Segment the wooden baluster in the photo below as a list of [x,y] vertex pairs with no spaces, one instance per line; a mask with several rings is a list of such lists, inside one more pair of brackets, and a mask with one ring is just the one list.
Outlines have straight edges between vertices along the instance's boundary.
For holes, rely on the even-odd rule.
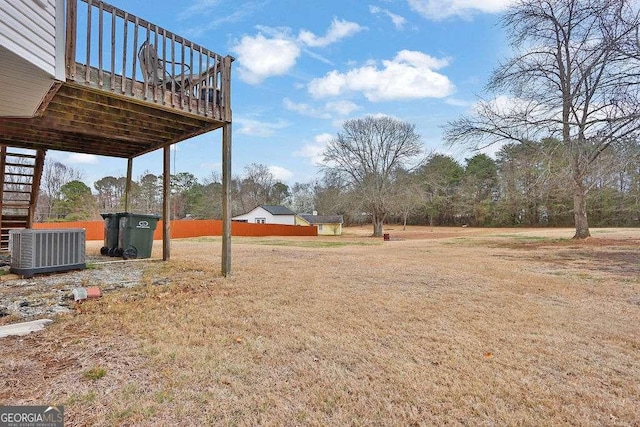
[[[200,109],[202,94],[203,86],[206,87],[206,84],[200,84],[198,90],[196,94],[196,113],[200,115]],[[202,76],[203,71],[202,70],[203,63],[202,60],[203,50],[202,52],[202,48],[200,45],[198,58],[199,60],[199,64],[198,75]]]
[[171,97],[172,107],[174,108],[176,107],[175,98],[176,93],[175,92],[175,43],[176,43],[174,34],[172,34],[171,37],[171,93]]
[[126,59],[127,55],[126,54],[127,50],[126,48],[127,44],[128,28],[128,24],[129,20],[127,11],[124,14],[123,41],[123,47],[124,45],[123,52],[122,70],[121,83],[121,91],[123,95],[126,93],[126,87],[125,85],[126,81],[125,77],[126,73]]
[[167,30],[163,29],[163,38],[162,36],[163,44],[162,67],[163,76],[161,76],[162,80],[161,92],[162,96],[162,100],[163,104],[166,104],[166,96],[165,98],[166,90],[166,83],[165,79],[167,59],[166,56],[167,46],[166,41],[167,43],[167,36],[166,31]]
[[181,87],[180,94],[180,105],[181,109],[184,109],[184,102],[185,80],[185,48],[184,41],[182,38],[180,42],[181,46],[181,82],[180,89]]
[[77,26],[77,0],[68,0],[67,4],[66,25],[66,39],[65,56],[66,78],[72,81],[76,81],[76,48]]
[[111,92],[115,92],[116,88],[115,87],[115,59],[116,51],[115,53],[116,39],[116,13],[113,9],[111,12],[112,19],[111,28]]
[[103,33],[104,27],[103,22],[104,4],[100,1],[99,14],[99,33],[98,35],[99,39],[98,52],[98,85],[101,89],[104,83],[103,70]]
[[[136,72],[137,58],[138,44],[139,22],[139,18],[136,16],[135,20],[134,31],[133,55],[132,64],[131,84],[130,95],[135,98],[134,88],[136,80]],[[125,77],[123,74],[123,80]]]
[[88,84],[90,83],[90,66],[91,36],[91,22],[92,0],[87,0],[87,26],[86,47],[86,51],[85,74],[85,83]]
[[[156,104],[158,101],[158,82],[159,80],[157,75],[158,73],[157,69],[159,64],[160,63],[156,64],[152,64],[156,69],[155,73],[153,74],[156,76],[154,81],[153,90],[153,100]],[[154,33],[154,45],[158,50],[158,28],[159,27],[155,26]],[[160,61],[159,57],[157,60]]]
[[191,101],[193,96],[193,91],[197,89],[195,88],[194,88],[192,84],[191,79],[194,74],[193,61],[193,42],[190,43],[189,52],[190,61],[189,66],[189,81],[188,102],[188,109],[190,113],[192,110],[192,105]]
[[[145,59],[144,63],[141,63],[142,72],[143,76],[143,85],[144,101],[148,100],[149,81],[148,68],[153,64],[150,64],[150,45],[149,47],[150,39],[150,32],[149,23],[147,23],[146,32],[146,38],[147,48],[144,55]],[[136,82],[135,75],[135,69],[134,74],[133,82]],[[152,71],[151,75],[152,79],[154,74]]]

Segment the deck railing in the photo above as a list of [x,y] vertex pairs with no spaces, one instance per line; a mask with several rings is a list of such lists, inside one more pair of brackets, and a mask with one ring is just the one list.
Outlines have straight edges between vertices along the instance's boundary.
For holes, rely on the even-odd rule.
[[232,57],[228,56],[223,57],[178,35],[120,9],[98,0],[67,0],[66,27],[66,44],[65,59],[67,80],[101,90],[193,114],[227,122],[231,122],[230,93],[230,77]]

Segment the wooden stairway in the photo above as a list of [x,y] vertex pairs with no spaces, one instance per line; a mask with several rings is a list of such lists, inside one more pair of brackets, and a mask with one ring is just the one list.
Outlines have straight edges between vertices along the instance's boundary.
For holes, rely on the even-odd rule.
[[0,145],[0,251],[9,251],[9,229],[23,229],[32,227],[42,172],[44,164],[45,150],[33,150],[21,149]]

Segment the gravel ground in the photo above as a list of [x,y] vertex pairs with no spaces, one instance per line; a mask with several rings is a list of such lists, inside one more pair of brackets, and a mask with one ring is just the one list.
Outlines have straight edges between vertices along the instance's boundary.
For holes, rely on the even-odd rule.
[[[71,311],[75,305],[72,290],[79,287],[99,287],[103,293],[121,288],[137,286],[142,283],[143,266],[146,262],[136,261],[127,261],[115,262],[110,259],[106,262],[104,257],[97,257],[87,256],[86,263],[90,267],[86,269],[59,273],[37,275],[31,278],[7,279],[0,281],[0,324],[12,323],[18,321],[24,321]],[[5,265],[0,268],[9,271],[6,260],[2,259],[0,263]]]

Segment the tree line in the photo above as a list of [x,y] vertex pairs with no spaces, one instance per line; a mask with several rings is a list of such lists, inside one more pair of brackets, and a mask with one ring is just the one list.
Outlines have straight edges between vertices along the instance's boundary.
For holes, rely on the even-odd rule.
[[[461,161],[443,153],[432,153],[422,160],[413,150],[410,157],[415,164],[393,164],[383,183],[373,183],[370,189],[355,185],[347,176],[330,167],[324,169],[322,177],[315,181],[288,185],[277,180],[265,165],[253,163],[244,168],[243,175],[232,178],[232,214],[236,215],[247,212],[260,204],[284,205],[299,213],[317,212],[322,215],[342,214],[348,224],[371,223],[373,218],[372,204],[379,210],[375,213],[383,222],[439,226],[573,226],[573,196],[571,186],[566,184],[570,177],[570,158],[562,153],[562,142],[548,137],[541,141],[505,144],[495,155],[495,159],[485,154],[477,154]],[[587,207],[592,226],[640,226],[640,143],[636,140],[627,140],[612,147],[599,157],[585,178],[588,188]],[[82,172],[58,162],[45,165],[37,211],[37,221],[100,219],[100,212],[124,211],[125,177],[106,176],[95,182],[92,190],[81,180]],[[221,219],[221,178],[215,172],[201,180],[186,171],[171,176],[170,218]],[[146,172],[132,182],[131,211],[143,213],[162,213],[162,176]],[[370,198],[377,187],[384,190]]]

